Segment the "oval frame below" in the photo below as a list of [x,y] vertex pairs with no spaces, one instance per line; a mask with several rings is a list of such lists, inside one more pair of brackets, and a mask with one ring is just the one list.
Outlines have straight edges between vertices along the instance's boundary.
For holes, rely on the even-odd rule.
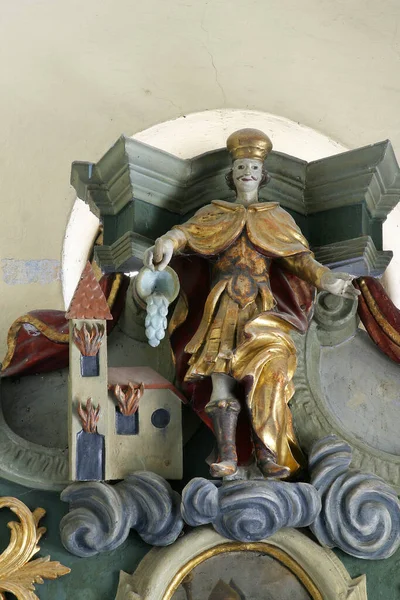
[[211,557],[226,552],[239,551],[262,552],[276,558],[291,570],[303,584],[314,600],[335,600],[351,596],[352,600],[367,600],[366,579],[364,575],[353,580],[333,552],[320,546],[298,531],[290,528],[283,529],[266,540],[255,543],[233,542],[222,536],[209,527],[199,527],[176,541],[172,546],[164,548],[153,548],[141,562],[132,576],[121,571],[116,600],[170,600],[182,581],[197,565]]

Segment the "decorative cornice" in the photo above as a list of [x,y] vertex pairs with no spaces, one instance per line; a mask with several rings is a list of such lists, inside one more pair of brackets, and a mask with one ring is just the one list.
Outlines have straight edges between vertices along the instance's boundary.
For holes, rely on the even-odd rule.
[[400,174],[399,167],[390,142],[386,140],[375,144],[309,163],[307,169],[305,200],[307,214],[365,202],[369,213],[373,218],[384,219],[399,201],[400,193]]
[[127,232],[109,246],[95,246],[95,255],[96,261],[100,264],[104,273],[122,272],[126,273],[141,269],[143,255],[145,250],[153,244],[152,240],[138,234],[130,232]]
[[[74,162],[72,166],[71,181],[79,196],[88,203],[93,211],[102,215],[116,215],[133,199],[141,200],[183,216],[216,198],[229,200],[233,195],[226,185],[225,176],[231,164],[228,152],[224,149],[213,151],[191,159],[182,159],[122,135],[111,149],[96,163]],[[390,141],[386,140],[372,145],[309,163],[278,152],[272,152],[264,164],[272,177],[271,183],[260,191],[260,200],[279,201],[283,206],[304,215],[365,202],[371,217],[383,219],[397,203],[400,195],[400,171]]]
[[182,212],[185,196],[185,191],[191,170],[190,162],[178,158],[172,155],[127,137],[122,136],[97,163],[77,162],[72,163],[71,182],[79,196],[88,203],[92,211],[99,215],[117,215],[133,198],[145,201],[156,206],[160,206],[178,214]]
[[320,247],[314,248],[315,257],[318,261],[334,270],[343,270],[351,274],[359,276],[365,275],[378,276],[386,269],[393,255],[392,251],[378,251],[370,235],[342,241]]

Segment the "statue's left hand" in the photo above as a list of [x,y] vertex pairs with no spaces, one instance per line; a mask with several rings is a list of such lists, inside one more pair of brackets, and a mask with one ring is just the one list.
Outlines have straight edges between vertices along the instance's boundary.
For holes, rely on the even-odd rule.
[[319,289],[323,290],[335,295],[351,299],[357,298],[360,293],[352,284],[353,276],[346,273],[327,271],[322,276]]

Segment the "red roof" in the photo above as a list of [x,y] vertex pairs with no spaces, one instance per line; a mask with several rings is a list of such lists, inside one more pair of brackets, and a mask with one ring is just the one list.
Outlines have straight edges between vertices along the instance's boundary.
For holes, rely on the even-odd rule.
[[113,318],[111,314],[104,294],[95,276],[89,261],[88,261],[82,273],[66,315],[66,319],[105,319],[109,320]]
[[173,392],[186,404],[187,400],[179,390],[170,382],[156,371],[149,367],[108,367],[108,382],[109,386],[114,386],[118,384],[122,386],[127,385],[131,382],[138,384],[143,383],[145,389],[169,389]]

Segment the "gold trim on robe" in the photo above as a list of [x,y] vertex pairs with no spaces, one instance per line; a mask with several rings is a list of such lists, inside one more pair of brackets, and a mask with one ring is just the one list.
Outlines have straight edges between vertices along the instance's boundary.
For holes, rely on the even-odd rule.
[[238,381],[246,381],[246,402],[250,412],[250,421],[255,432],[263,443],[274,455],[278,464],[288,467],[292,473],[298,469],[300,452],[295,437],[290,410],[288,404],[294,393],[293,377],[297,364],[295,345],[290,336],[291,325],[272,313],[262,313],[247,323],[244,329],[246,340],[236,348],[232,362],[232,376]]

